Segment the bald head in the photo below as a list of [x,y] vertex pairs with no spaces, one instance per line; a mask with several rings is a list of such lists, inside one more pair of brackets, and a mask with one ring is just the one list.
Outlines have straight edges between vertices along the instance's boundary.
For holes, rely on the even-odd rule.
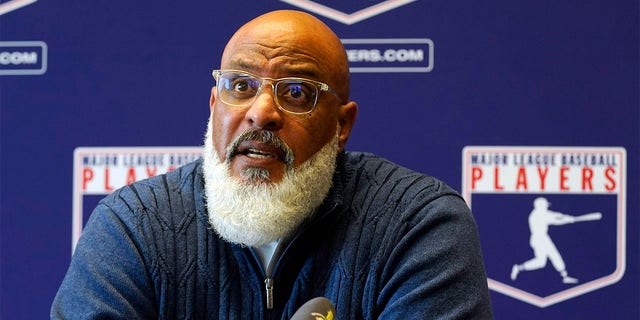
[[[245,142],[242,152],[230,153],[226,160],[232,175],[241,180],[246,178],[247,170],[258,169],[267,173],[272,181],[281,181],[291,168],[297,170],[327,146],[332,153],[343,151],[357,115],[357,103],[349,100],[349,69],[345,50],[339,38],[322,22],[309,14],[295,11],[274,11],[258,17],[242,26],[230,39],[223,53],[220,68],[240,71],[262,79],[256,87],[257,82],[250,82],[245,78],[218,83],[212,88],[210,102],[212,135],[211,142],[219,155],[225,155],[236,139],[248,131],[270,131],[292,150],[293,157],[293,167],[284,160],[282,149],[264,141]],[[325,83],[332,89],[315,92],[305,80],[305,85],[265,80],[282,78],[301,78]],[[306,113],[294,113],[281,105],[281,101],[288,103],[313,103],[313,109]],[[225,102],[223,93],[228,95],[231,90],[231,95],[251,98],[249,104],[239,105]]]
[[330,28],[317,18],[304,12],[284,10],[267,13],[256,18],[243,25],[230,39],[222,55],[221,68],[226,69],[239,69],[249,71],[260,75],[269,74],[275,77],[296,76],[301,76],[325,82],[337,92],[343,102],[347,101],[349,97],[349,68],[345,50],[340,40]]

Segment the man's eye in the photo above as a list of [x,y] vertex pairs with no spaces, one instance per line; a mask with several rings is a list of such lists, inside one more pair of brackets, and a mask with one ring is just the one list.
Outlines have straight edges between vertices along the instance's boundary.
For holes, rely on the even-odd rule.
[[246,80],[237,80],[234,82],[233,89],[235,91],[240,91],[242,92],[248,90],[250,86]]
[[300,86],[290,86],[289,89],[289,94],[292,98],[296,99],[300,99],[305,97],[303,96],[307,95],[305,93]]
[[308,100],[311,93],[309,89],[303,84],[295,83],[291,83],[286,85],[284,92],[282,93],[282,97],[293,101],[304,101]]

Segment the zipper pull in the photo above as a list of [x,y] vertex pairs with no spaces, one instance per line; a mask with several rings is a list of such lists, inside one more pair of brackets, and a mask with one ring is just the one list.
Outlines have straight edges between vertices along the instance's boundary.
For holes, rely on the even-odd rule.
[[265,282],[266,298],[266,305],[267,309],[273,309],[273,279],[269,277],[265,279],[264,284]]

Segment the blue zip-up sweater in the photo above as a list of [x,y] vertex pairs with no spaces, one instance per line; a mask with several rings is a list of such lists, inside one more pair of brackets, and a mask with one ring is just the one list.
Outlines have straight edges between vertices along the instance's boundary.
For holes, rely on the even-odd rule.
[[[476,225],[463,199],[452,189],[436,179],[409,170],[370,154],[349,152],[340,155],[330,194],[309,223],[277,249],[266,275],[252,250],[220,239],[208,222],[201,161],[197,161],[169,173],[134,183],[115,192],[102,200],[92,214],[77,245],[70,267],[53,303],[50,317],[59,319],[288,319],[305,302],[317,296],[325,296],[336,305],[337,319],[492,319],[488,290]],[[272,308],[267,308],[267,277],[272,283]]]

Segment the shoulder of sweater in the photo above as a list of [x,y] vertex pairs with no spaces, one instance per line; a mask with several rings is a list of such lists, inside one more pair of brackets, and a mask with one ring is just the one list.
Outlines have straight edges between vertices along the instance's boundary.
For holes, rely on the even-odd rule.
[[447,221],[462,219],[468,220],[471,215],[467,205],[458,192],[437,178],[414,171],[369,153],[347,153],[345,160],[345,184],[343,194],[343,203],[350,213],[344,217],[364,225],[370,224],[374,225],[382,221],[386,224],[403,225],[411,226],[443,218]]
[[195,191],[195,185],[201,182],[201,160],[197,160],[169,172],[134,182],[115,191],[100,201],[100,205],[104,205],[113,209],[117,212],[119,208],[123,210],[134,212],[167,206],[170,206],[171,201],[176,197],[192,196]]
[[349,180],[349,184],[354,184],[356,189],[365,188],[375,191],[382,189],[392,189],[398,192],[402,192],[405,197],[413,197],[426,191],[433,196],[445,195],[446,194],[458,196],[458,193],[452,188],[442,181],[430,175],[424,174],[402,166],[371,153],[361,152],[347,152],[345,160],[346,172]]

